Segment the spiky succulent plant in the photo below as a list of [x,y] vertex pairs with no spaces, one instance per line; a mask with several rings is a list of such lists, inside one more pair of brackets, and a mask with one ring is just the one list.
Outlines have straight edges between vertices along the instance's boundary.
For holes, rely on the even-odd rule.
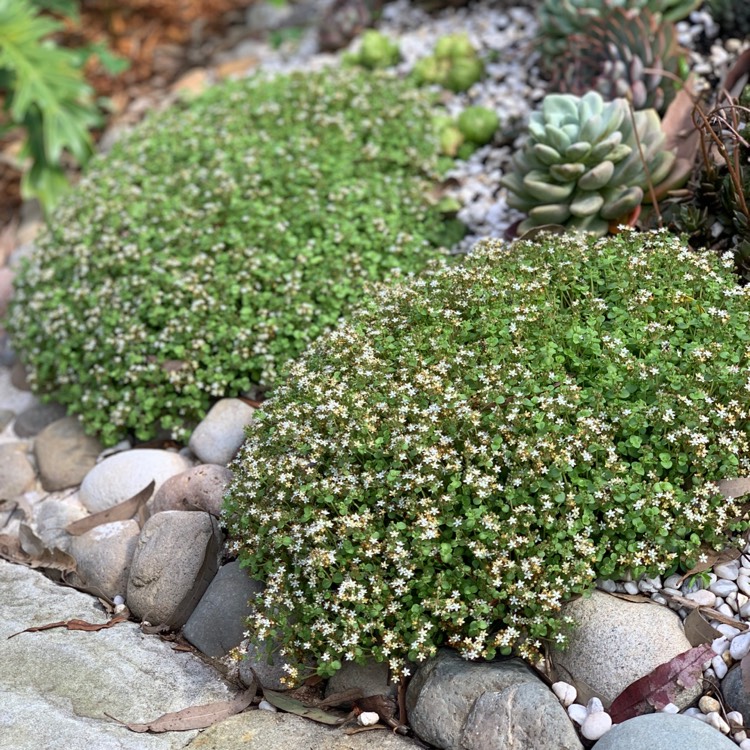
[[712,17],[719,25],[722,31],[729,34],[733,37],[740,38],[750,37],[750,2],[746,0],[707,0],[707,7]]
[[683,19],[700,4],[701,0],[544,0],[538,11],[539,33],[539,45],[541,49],[543,64],[552,65],[566,49],[569,37],[586,31],[593,19],[601,17],[613,8],[618,7],[640,11],[647,10],[664,20],[673,22]]
[[675,28],[672,22],[661,19],[647,8],[641,11],[616,7],[591,20],[585,31],[569,36],[565,54],[552,75],[555,90],[581,95],[591,90],[599,91],[606,99],[627,98],[638,109],[654,108],[662,114],[675,95],[674,77],[679,74],[684,55],[676,40]]
[[558,224],[599,235],[606,235],[611,222],[617,222],[631,214],[644,201],[644,190],[650,181],[655,186],[668,175],[675,158],[673,153],[663,149],[664,137],[659,116],[653,109],[630,112],[628,102],[621,98],[606,103],[598,92],[590,92],[582,97],[566,94],[550,94],[546,96],[539,111],[532,113],[528,127],[529,138],[523,149],[513,157],[513,171],[504,176],[500,183],[509,190],[508,205],[529,214],[519,227],[519,231],[546,224]]

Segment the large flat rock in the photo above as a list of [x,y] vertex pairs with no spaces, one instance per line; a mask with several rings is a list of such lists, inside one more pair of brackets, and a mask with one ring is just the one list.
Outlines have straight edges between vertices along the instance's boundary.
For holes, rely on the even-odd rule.
[[0,691],[0,747],[16,750],[39,750],[43,748],[64,748],[68,750],[174,750],[187,746],[197,732],[173,732],[157,735],[133,733],[106,717],[105,713],[127,722],[149,722],[164,713],[224,699],[235,695],[216,672],[191,654],[174,652],[169,644],[152,635],[143,635],[136,623],[123,623],[106,630],[92,633],[59,629],[20,634],[9,640],[8,636],[30,627],[75,618],[104,623],[108,618],[93,597],[55,584],[36,571],[0,560]]

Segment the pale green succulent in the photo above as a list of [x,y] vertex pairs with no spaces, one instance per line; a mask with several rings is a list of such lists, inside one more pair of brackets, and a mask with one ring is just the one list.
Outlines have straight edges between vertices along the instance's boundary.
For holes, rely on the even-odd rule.
[[509,190],[508,205],[529,214],[519,227],[519,233],[544,224],[558,224],[599,235],[606,234],[611,223],[627,217],[643,202],[645,189],[649,182],[657,186],[669,173],[676,157],[662,147],[665,139],[658,114],[652,108],[632,113],[625,98],[607,102],[595,91],[580,97],[568,94],[551,94],[545,97],[541,110],[533,113],[528,126],[529,138],[522,151],[513,157],[513,170],[500,181]]
[[553,65],[556,58],[566,50],[569,36],[585,32],[591,20],[599,17],[610,9],[618,7],[626,9],[647,10],[667,21],[678,21],[688,16],[690,12],[700,5],[701,0],[544,0],[538,11],[539,39],[543,63],[548,66]]

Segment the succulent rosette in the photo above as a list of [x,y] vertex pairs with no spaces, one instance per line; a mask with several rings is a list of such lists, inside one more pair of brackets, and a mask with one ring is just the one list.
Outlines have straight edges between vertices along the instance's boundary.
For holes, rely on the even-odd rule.
[[539,111],[532,113],[528,127],[529,137],[523,149],[513,157],[513,170],[503,177],[500,184],[508,189],[508,205],[529,214],[519,227],[520,232],[542,225],[555,224],[600,235],[606,234],[611,223],[624,220],[642,203],[649,181],[655,186],[668,175],[675,159],[674,154],[663,148],[665,138],[659,116],[653,109],[631,112],[628,102],[620,98],[607,103],[597,92],[590,92],[582,97],[566,94],[551,94],[546,96]]
[[683,51],[677,43],[674,23],[664,20],[647,9],[640,11],[632,9],[614,8],[608,12],[591,20],[586,30],[569,37],[563,63],[557,66],[553,75],[553,86],[557,91],[582,95],[591,90],[599,91],[607,100],[619,97],[629,99],[635,109],[653,108],[663,113],[675,95],[674,77],[678,76],[684,59]]

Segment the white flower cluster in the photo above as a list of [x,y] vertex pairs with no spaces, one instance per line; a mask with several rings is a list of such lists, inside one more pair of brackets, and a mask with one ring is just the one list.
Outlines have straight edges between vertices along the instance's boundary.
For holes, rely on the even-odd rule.
[[565,640],[559,609],[568,596],[588,589],[598,575],[652,570],[694,553],[701,541],[717,543],[741,512],[736,502],[722,499],[712,481],[750,467],[750,397],[745,389],[750,292],[734,292],[732,274],[709,255],[693,255],[667,234],[626,235],[596,242],[573,234],[512,248],[495,241],[483,242],[462,265],[435,264],[426,275],[394,288],[374,290],[372,303],[318,342],[292,368],[234,463],[226,519],[235,546],[254,576],[269,577],[252,626],[260,639],[274,634],[300,662],[311,653],[327,675],[339,661],[372,654],[400,674],[408,660],[430,657],[441,643],[453,644],[469,659],[514,649],[531,658],[545,640]]

